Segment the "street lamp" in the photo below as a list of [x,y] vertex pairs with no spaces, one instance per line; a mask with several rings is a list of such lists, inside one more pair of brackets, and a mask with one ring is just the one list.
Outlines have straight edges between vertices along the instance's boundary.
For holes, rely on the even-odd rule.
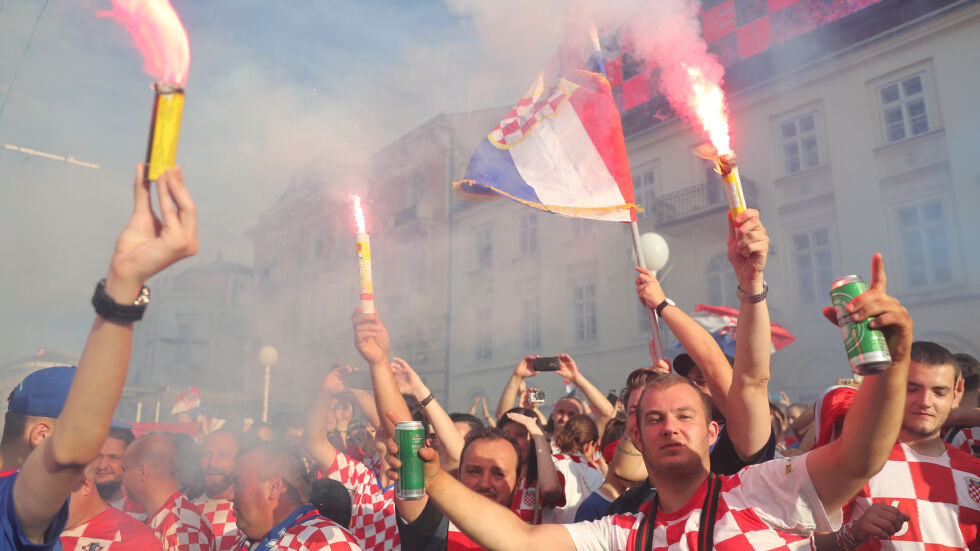
[[259,361],[265,366],[265,375],[264,394],[262,420],[264,423],[268,422],[268,412],[269,394],[271,367],[278,361],[279,357],[277,350],[272,346],[267,345],[261,348],[259,354]]

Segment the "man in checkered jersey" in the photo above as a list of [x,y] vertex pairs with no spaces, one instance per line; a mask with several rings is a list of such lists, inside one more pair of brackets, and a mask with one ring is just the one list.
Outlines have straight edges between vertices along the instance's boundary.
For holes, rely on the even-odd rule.
[[239,531],[231,500],[234,496],[232,477],[235,461],[239,448],[239,434],[230,430],[222,429],[208,434],[203,443],[202,468],[204,473],[205,493],[193,502],[201,509],[212,528],[215,538],[215,551],[232,551],[244,535]]
[[362,549],[351,534],[333,521],[320,514],[310,502],[315,469],[311,462],[299,448],[282,442],[267,442],[244,450],[236,460],[233,477],[234,493],[234,506],[239,528],[246,537],[235,547],[240,551],[358,551]]
[[176,478],[177,451],[173,439],[165,433],[151,433],[136,439],[127,449],[123,458],[123,482],[130,497],[139,503],[148,513],[146,523],[161,542],[166,551],[213,551],[215,542],[212,529],[201,510],[180,492]]
[[[953,446],[980,458],[980,422],[976,418],[980,412],[980,365],[977,359],[968,354],[960,353],[953,356],[960,369],[963,380],[963,391],[955,405],[956,409],[952,412],[945,428],[944,440]],[[953,417],[970,417],[956,419]],[[968,415],[957,415],[964,412]]]
[[393,490],[385,493],[380,490],[376,475],[365,465],[337,450],[327,437],[326,422],[334,397],[348,389],[349,376],[353,370],[350,366],[341,366],[334,369],[325,377],[308,417],[304,435],[306,449],[323,471],[322,475],[342,483],[351,494],[351,507],[350,530],[361,547],[367,551],[398,551],[400,546]]
[[70,551],[162,551],[161,543],[150,529],[142,522],[104,501],[97,488],[97,460],[88,466],[83,473],[82,478],[70,495],[69,512],[65,528],[60,537],[63,550]]
[[[527,525],[511,518],[506,510],[478,497],[438,468],[436,454],[427,448],[419,453],[426,465],[428,495],[446,515],[476,542],[494,550],[530,549],[575,550],[708,549],[713,547],[737,549],[792,549],[808,547],[812,531],[839,524],[839,510],[885,462],[899,430],[912,336],[912,321],[904,307],[885,293],[885,274],[880,254],[874,256],[872,288],[848,304],[847,311],[856,322],[871,318],[871,325],[886,332],[894,364],[886,372],[866,377],[838,441],[803,456],[753,465],[732,476],[710,474],[709,447],[720,431],[710,417],[710,406],[702,393],[687,379],[671,374],[656,378],[643,390],[632,437],[643,453],[650,480],[659,493],[636,513],[607,516],[601,520],[567,525]],[[768,361],[768,340],[752,339],[743,348],[761,361]],[[753,230],[742,227],[741,232],[751,250]],[[833,309],[823,312],[830,319],[837,319]]]
[[870,480],[845,510],[845,520],[853,519],[834,535],[818,537],[819,549],[935,549],[980,549],[977,532],[980,525],[980,460],[944,442],[939,433],[964,386],[959,367],[948,350],[934,342],[916,341],[912,346],[904,416],[898,439],[884,468]]

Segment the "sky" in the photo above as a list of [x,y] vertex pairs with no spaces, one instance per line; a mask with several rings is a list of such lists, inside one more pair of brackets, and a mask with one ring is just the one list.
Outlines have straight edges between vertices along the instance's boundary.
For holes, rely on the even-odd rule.
[[[341,183],[345,169],[435,115],[512,104],[558,44],[560,29],[552,22],[568,5],[557,0],[481,2],[466,0],[260,2],[253,0],[172,0],[188,32],[192,59],[177,159],[199,211],[201,248],[197,257],[180,265],[180,270],[218,257],[251,266],[252,250],[245,232],[284,191],[293,175],[313,170]],[[89,301],[96,281],[104,276],[116,236],[129,218],[134,165],[144,160],[153,100],[152,77],[143,72],[143,62],[125,29],[97,13],[111,8],[109,0],[50,2],[39,0],[0,0],[0,98],[8,98],[0,116],[0,142],[99,164],[96,170],[0,149],[0,222],[4,259],[0,266],[0,363],[26,356],[41,348],[78,353],[94,316]]]

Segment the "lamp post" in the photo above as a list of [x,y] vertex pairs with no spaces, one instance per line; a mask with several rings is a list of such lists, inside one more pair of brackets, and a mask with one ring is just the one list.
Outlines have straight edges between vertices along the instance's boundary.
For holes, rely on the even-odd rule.
[[[656,276],[657,272],[665,266],[669,257],[669,248],[665,239],[658,233],[648,232],[639,236],[639,248],[643,258],[638,260],[641,266],[649,269]],[[663,351],[660,339],[658,319],[656,314],[653,310],[648,308],[651,334],[651,354],[655,363],[663,359]]]
[[268,422],[268,415],[269,393],[271,368],[278,360],[279,356],[275,347],[266,345],[259,350],[259,361],[265,366],[265,373],[264,394],[262,420],[264,423]]

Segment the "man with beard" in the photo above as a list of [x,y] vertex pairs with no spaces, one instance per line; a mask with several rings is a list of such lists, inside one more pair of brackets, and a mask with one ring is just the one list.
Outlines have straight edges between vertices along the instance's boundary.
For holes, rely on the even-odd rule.
[[234,491],[232,479],[235,461],[239,448],[239,438],[237,433],[224,429],[206,435],[203,446],[202,467],[205,477],[205,493],[193,502],[202,510],[205,517],[212,527],[215,538],[215,551],[229,551],[235,548],[236,543],[242,539],[243,535],[238,529],[232,501]]
[[94,465],[94,481],[100,495],[104,501],[115,508],[123,511],[139,521],[145,521],[146,513],[139,504],[127,497],[122,484],[122,460],[125,450],[133,441],[135,437],[129,424],[117,419],[113,419],[108,436],[103,444],[101,451]]
[[819,549],[911,549],[980,549],[980,460],[942,441],[940,431],[963,388],[959,367],[949,350],[933,342],[917,341],[912,346],[904,415],[898,439],[884,468],[870,480],[845,511],[845,520],[853,519],[834,535],[818,537]]
[[[496,503],[509,507],[520,470],[520,450],[516,441],[498,428],[482,428],[469,432],[461,456],[458,478],[466,487]],[[453,525],[427,496],[417,500],[395,500],[398,511],[398,525],[403,551],[456,551],[480,548]],[[396,457],[397,449],[393,442],[388,445],[391,450],[388,460],[395,474],[400,463]]]
[[161,543],[146,525],[114,507],[109,506],[100,496],[95,482],[97,462],[93,462],[85,470],[81,479],[70,495],[69,512],[65,528],[60,537],[63,549],[68,551],[162,551]]

